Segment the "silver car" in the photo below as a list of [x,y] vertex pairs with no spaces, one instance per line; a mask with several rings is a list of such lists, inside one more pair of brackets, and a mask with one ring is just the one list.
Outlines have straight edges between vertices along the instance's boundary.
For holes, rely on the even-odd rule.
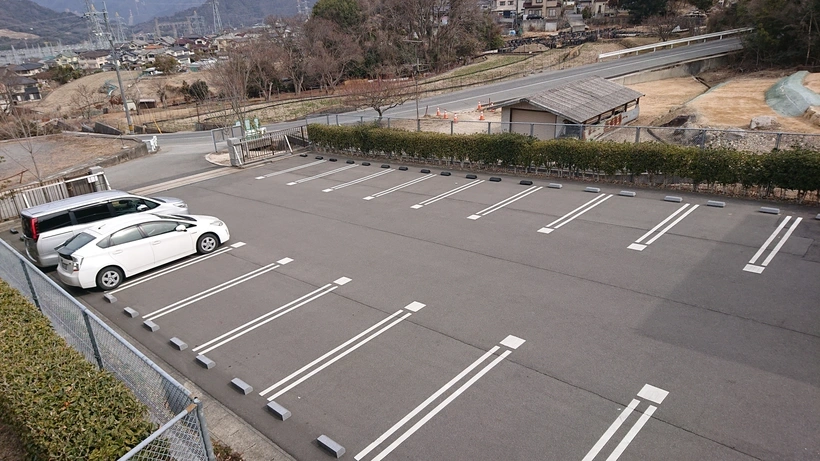
[[96,192],[47,203],[24,209],[21,213],[23,235],[28,259],[39,267],[57,266],[59,259],[56,248],[70,238],[98,221],[137,212],[150,211],[157,213],[176,214],[188,214],[188,205],[180,199],[168,197],[143,197],[116,190]]

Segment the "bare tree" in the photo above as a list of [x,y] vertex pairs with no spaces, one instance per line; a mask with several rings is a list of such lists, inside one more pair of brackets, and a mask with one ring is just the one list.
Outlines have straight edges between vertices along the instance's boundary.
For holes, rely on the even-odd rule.
[[105,99],[105,94],[100,91],[85,84],[79,84],[73,91],[70,97],[70,101],[72,105],[84,118],[89,119],[91,118],[94,109],[101,109],[103,103]]
[[298,18],[282,18],[271,16],[265,20],[271,29],[266,39],[277,55],[277,62],[282,73],[290,79],[294,87],[295,94],[299,95],[308,73],[308,52],[310,44],[305,34],[303,21]]
[[668,14],[666,15],[657,15],[651,16],[644,21],[644,25],[646,26],[663,41],[667,41],[671,36],[673,31],[678,24],[678,17],[672,14]]
[[343,32],[337,24],[329,20],[318,18],[312,18],[308,23],[306,29],[306,35],[311,46],[307,69],[316,76],[321,85],[327,93],[332,93],[337,85],[355,63],[362,59],[361,48],[353,37]]
[[378,79],[367,81],[346,82],[345,87],[345,102],[357,108],[371,108],[376,111],[380,119],[386,111],[396,107],[413,98],[414,94],[412,89],[406,81],[399,79]]
[[248,98],[248,88],[253,68],[253,64],[249,61],[248,57],[251,53],[250,49],[253,45],[253,43],[232,52],[227,60],[220,60],[210,73],[215,77],[215,82],[229,104],[231,112],[237,121],[243,124],[247,117],[246,102]]
[[152,90],[156,93],[159,100],[163,107],[165,108],[168,106],[166,104],[168,95],[170,90],[168,80],[166,77],[159,77],[151,80],[151,86]]

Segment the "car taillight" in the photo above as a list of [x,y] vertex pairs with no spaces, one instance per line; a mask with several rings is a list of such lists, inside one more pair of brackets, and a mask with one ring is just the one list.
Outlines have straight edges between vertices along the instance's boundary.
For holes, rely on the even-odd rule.
[[30,217],[29,220],[29,224],[31,236],[30,236],[32,240],[38,240],[39,234],[38,235],[37,224],[37,218],[35,217]]

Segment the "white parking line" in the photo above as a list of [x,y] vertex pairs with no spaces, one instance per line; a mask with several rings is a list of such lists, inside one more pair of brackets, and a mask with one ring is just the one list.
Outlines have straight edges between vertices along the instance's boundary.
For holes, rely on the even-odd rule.
[[365,200],[371,200],[388,194],[409,186],[415,184],[419,183],[423,181],[432,177],[437,176],[434,174],[426,174],[426,175],[412,180],[377,193],[363,198]]
[[331,192],[337,190],[369,180],[392,172],[397,171],[394,169],[387,169],[382,171],[345,183],[337,185],[333,187],[323,190],[323,192]]
[[293,261],[291,258],[285,258],[274,263],[269,264],[204,291],[159,309],[146,315],[144,320],[153,320],[178,310],[189,305],[237,285],[250,280],[265,273],[269,272]]
[[357,349],[403,321],[422,308],[424,304],[416,302],[409,304],[405,309],[412,310],[394,320],[393,319],[403,313],[404,309],[400,309],[390,316],[384,319],[318,358],[276,383],[260,392],[259,395],[262,396],[278,388],[284,384],[348,346],[387,322],[393,320],[392,322],[382,328],[361,341],[312,370],[266,399],[272,401],[316,374]]
[[[390,437],[398,430],[467,375],[499,350],[500,346],[494,346],[479,358],[458,374],[419,405],[354,457],[355,460],[359,461]],[[386,456],[439,412],[511,353],[511,350],[507,350],[499,356],[466,382],[420,420],[375,457],[373,461],[382,459]],[[511,335],[506,338],[500,344],[515,350],[526,341]]]
[[467,219],[476,220],[523,198],[543,188],[540,186],[533,186],[525,190],[503,200],[468,217]]
[[644,250],[647,246],[651,244],[694,211],[700,205],[695,205],[658,233],[644,244],[640,243],[645,239],[658,230],[662,226],[686,209],[691,204],[685,204],[647,232],[632,244],[627,247],[633,250],[640,251]]
[[[228,247],[221,248],[209,254],[199,256],[189,260],[184,260],[179,263],[167,267],[159,271],[154,272],[138,278],[133,279],[128,282],[124,283],[118,288],[109,292],[111,294],[116,293],[167,274],[175,271],[195,264],[231,251],[234,248],[245,245],[242,241],[237,243]],[[243,244],[237,246],[239,243]]]
[[418,203],[418,204],[411,206],[412,209],[419,209],[424,206],[429,205],[443,199],[475,186],[485,181],[477,179],[449,191],[443,193],[431,198]]
[[[615,420],[598,440],[582,461],[592,461],[609,441],[616,432],[632,413],[641,401],[638,399],[633,399],[627,407],[617,416]],[[605,461],[616,461],[621,455],[658,408],[654,405],[649,405],[648,409],[640,416],[638,420],[630,429]],[[646,384],[637,395],[642,398],[649,400],[659,406],[669,393],[668,391]]]
[[358,164],[352,164],[332,170],[316,175],[307,178],[303,178],[299,180],[287,183],[286,185],[290,186],[299,184],[310,181],[330,175],[352,168],[359,166]]
[[601,195],[596,197],[577,208],[568,213],[544,227],[538,230],[539,233],[549,234],[577,218],[583,214],[607,200],[613,196],[613,194],[606,195]]
[[745,271],[759,274],[762,273],[782,247],[802,220],[802,217],[798,217],[765,259],[759,266],[754,263],[761,257],[771,243],[787,224],[791,220],[792,216],[787,216],[768,238],[743,269]]
[[[231,330],[192,349],[193,351],[203,355],[256,329],[264,325],[325,295],[330,293],[347,282],[339,284],[328,284],[280,307]],[[351,279],[343,278],[349,281]]]
[[265,179],[271,177],[283,174],[301,169],[322,163],[326,162],[326,160],[319,160],[310,163],[290,168],[283,170],[270,173],[265,175],[259,176],[254,179],[258,180]]

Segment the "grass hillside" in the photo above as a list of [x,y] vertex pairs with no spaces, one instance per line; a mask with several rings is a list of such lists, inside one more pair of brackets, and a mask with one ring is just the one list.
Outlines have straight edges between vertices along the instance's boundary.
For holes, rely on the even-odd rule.
[[83,18],[71,13],[60,13],[44,7],[28,0],[1,0],[0,5],[0,28],[9,31],[34,35],[34,37],[23,39],[20,35],[0,32],[0,49],[21,48],[48,42],[54,44],[61,42],[65,44],[81,43],[88,37],[88,30],[86,22]]

